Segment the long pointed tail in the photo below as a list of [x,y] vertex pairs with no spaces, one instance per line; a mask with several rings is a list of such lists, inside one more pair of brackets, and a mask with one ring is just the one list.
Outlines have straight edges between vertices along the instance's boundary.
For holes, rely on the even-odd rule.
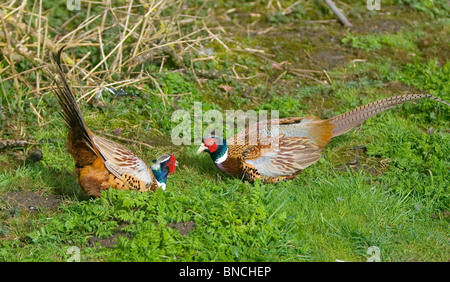
[[334,125],[333,133],[332,138],[343,134],[347,132],[356,126],[361,124],[367,119],[379,113],[396,106],[404,103],[408,101],[415,100],[423,98],[427,98],[431,99],[436,100],[450,106],[450,103],[433,96],[432,94],[408,94],[404,95],[395,96],[380,100],[360,107],[345,113],[332,118],[328,119],[329,122]]
[[56,85],[53,89],[63,110],[62,115],[64,119],[74,138],[78,140],[83,140],[93,152],[93,143],[90,135],[89,130],[86,125],[80,109],[68,83],[61,65],[61,54],[64,48],[63,46],[56,55],[52,54],[52,58],[55,66],[57,76],[52,78]]

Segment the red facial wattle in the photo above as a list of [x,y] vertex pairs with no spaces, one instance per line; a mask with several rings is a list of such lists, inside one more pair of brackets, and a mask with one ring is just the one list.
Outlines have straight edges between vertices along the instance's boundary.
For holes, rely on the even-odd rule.
[[167,163],[167,164],[169,168],[169,174],[173,174],[175,172],[176,166],[176,160],[174,155],[171,155],[171,156],[168,162]]
[[217,143],[213,143],[212,145],[208,146],[208,148],[211,153],[216,151],[218,146],[217,147]]
[[209,138],[207,139],[206,139],[204,143],[205,145],[208,149],[210,153],[212,153],[216,151],[218,147],[217,142],[215,139]]

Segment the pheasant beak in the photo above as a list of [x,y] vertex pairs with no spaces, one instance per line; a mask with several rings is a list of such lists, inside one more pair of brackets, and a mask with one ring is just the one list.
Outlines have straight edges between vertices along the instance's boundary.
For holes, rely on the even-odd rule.
[[197,152],[197,154],[199,154],[204,151],[208,150],[208,146],[207,148],[204,143],[202,143]]

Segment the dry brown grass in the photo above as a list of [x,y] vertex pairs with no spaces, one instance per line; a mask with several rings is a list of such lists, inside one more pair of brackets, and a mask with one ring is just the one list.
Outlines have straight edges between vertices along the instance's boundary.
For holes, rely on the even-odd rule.
[[[157,81],[143,67],[143,62],[156,62],[161,65],[160,71],[168,61],[181,71],[186,69],[183,57],[187,52],[195,52],[202,48],[204,43],[214,40],[227,47],[218,36],[220,29],[209,27],[208,18],[183,14],[185,8],[182,1],[159,0],[154,1],[132,0],[121,6],[113,5],[111,0],[92,1],[80,0],[84,14],[76,13],[58,27],[53,22],[55,9],[44,10],[42,0],[24,1],[11,0],[0,5],[0,54],[7,64],[0,72],[2,82],[12,80],[17,91],[24,86],[29,87],[37,95],[49,92],[50,87],[48,81],[41,75],[52,71],[45,66],[49,63],[48,52],[54,52],[66,44],[66,52],[61,56],[68,69],[68,74],[73,82],[83,88],[83,94],[78,99],[92,99],[103,87],[112,87],[119,89],[125,86],[146,83],[155,85],[158,91],[150,94],[161,96],[163,103],[167,100]],[[90,51],[80,57],[76,57],[76,48],[94,47],[100,49],[100,57],[93,58]],[[17,65],[24,59],[33,65],[30,69],[20,69]],[[84,20],[72,30],[65,27],[83,16]]]

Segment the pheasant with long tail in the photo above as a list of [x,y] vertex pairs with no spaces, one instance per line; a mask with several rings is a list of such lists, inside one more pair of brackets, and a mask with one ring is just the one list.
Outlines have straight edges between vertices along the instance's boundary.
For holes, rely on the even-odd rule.
[[61,54],[64,48],[64,46],[53,59],[57,76],[52,78],[56,85],[54,91],[63,110],[62,115],[69,130],[67,142],[68,149],[75,162],[75,171],[79,184],[88,195],[99,197],[102,190],[112,188],[116,189],[146,191],[156,191],[158,187],[165,189],[168,174],[174,173],[177,162],[173,154],[165,154],[154,160],[150,168],[145,162],[131,151],[123,146],[115,142],[96,135],[88,128],[82,115],[79,107],[68,83],[61,65]]
[[264,183],[273,183],[282,180],[291,180],[304,169],[320,159],[322,149],[329,143],[332,138],[342,135],[372,116],[406,102],[423,98],[433,99],[448,105],[449,103],[429,94],[405,94],[407,95],[394,96],[374,102],[329,119],[323,120],[312,116],[275,119],[260,122],[250,125],[227,140],[217,136],[203,137],[202,143],[196,154],[207,151],[218,168],[229,174],[251,182],[258,178]]

